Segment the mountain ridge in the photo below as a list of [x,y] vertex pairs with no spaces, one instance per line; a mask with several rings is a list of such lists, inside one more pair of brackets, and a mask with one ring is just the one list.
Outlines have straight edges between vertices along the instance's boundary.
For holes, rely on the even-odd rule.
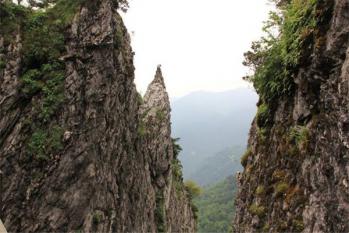
[[173,137],[180,138],[180,143],[183,149],[180,156],[184,169],[184,175],[185,179],[189,178],[191,173],[196,171],[204,161],[207,158],[214,155],[224,149],[235,145],[245,147],[248,135],[248,130],[256,112],[257,95],[254,91],[248,88],[243,88],[234,90],[222,92],[195,92],[171,103],[172,113],[172,119]]

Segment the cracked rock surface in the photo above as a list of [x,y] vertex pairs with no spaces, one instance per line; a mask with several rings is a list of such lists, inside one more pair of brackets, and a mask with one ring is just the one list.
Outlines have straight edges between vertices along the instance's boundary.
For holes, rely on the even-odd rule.
[[[6,68],[0,72],[0,168],[3,172],[3,186],[1,196],[1,219],[9,232],[156,232],[160,227],[168,232],[195,232],[195,221],[190,199],[181,180],[174,185],[172,168],[173,152],[170,123],[170,106],[160,69],[142,102],[134,84],[133,52],[130,46],[130,38],[121,18],[115,9],[113,0],[97,0],[92,7],[82,6],[76,14],[66,34],[66,53],[63,57],[66,69],[64,83],[64,103],[45,126],[49,133],[57,124],[62,130],[59,149],[47,155],[45,160],[38,160],[28,154],[27,146],[31,131],[30,121],[36,117],[35,106],[41,104],[38,95],[26,100],[20,93],[21,83],[19,71],[21,67],[21,34],[9,45],[5,45],[0,34],[0,57],[6,60]],[[139,129],[145,125],[149,126],[146,134]]]
[[[236,214],[233,226],[237,232],[255,232],[259,231],[276,232],[349,232],[349,226],[349,120],[349,0],[325,0],[324,5],[334,6],[330,10],[331,17],[328,23],[328,27],[323,27],[321,32],[326,42],[321,48],[314,48],[307,64],[302,64],[295,80],[296,86],[293,94],[289,97],[280,99],[276,109],[271,116],[273,123],[265,138],[261,137],[255,120],[252,125],[249,141],[250,154],[247,159],[244,172],[238,175],[239,191],[236,203]],[[304,137],[301,142],[295,142],[289,139],[293,131]]]

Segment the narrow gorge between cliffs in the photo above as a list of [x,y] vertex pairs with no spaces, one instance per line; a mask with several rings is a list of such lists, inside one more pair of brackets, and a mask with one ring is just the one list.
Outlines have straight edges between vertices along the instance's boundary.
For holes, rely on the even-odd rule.
[[204,233],[301,232],[306,233],[349,232],[349,205],[349,0],[251,0],[241,1],[219,0],[215,3],[205,0],[0,0],[0,232],[173,232]]

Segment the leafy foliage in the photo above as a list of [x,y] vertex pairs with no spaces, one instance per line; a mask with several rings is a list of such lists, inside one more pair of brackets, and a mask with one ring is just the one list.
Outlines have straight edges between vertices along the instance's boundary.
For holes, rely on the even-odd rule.
[[173,150],[174,156],[176,159],[182,150],[182,148],[178,142],[179,142],[180,138],[173,138],[172,140]]
[[309,142],[310,133],[308,128],[304,126],[294,126],[296,127],[291,128],[290,132],[289,139],[295,143],[300,149],[307,146]]
[[182,195],[183,191],[184,193],[183,176],[182,169],[183,167],[180,160],[178,158],[179,154],[182,149],[180,145],[178,144],[179,138],[174,138],[176,139],[172,139],[173,155],[173,159],[171,163],[173,182],[173,186],[174,184],[177,194],[178,195]]
[[100,213],[96,212],[93,214],[93,219],[92,220],[93,224],[97,225],[98,224],[101,222],[102,216]]
[[268,105],[264,103],[258,107],[258,109],[256,119],[258,127],[262,128],[267,126],[270,122],[270,110]]
[[176,139],[172,139],[173,152],[174,158],[171,165],[172,165],[172,170],[175,181],[179,182],[182,184],[183,179],[182,168],[183,168],[181,163],[179,159],[178,158],[179,154],[182,150],[181,146],[178,144],[179,138],[174,138]]
[[4,69],[6,68],[6,64],[3,58],[0,57],[0,72]]
[[213,185],[205,188],[202,195],[194,200],[199,209],[198,228],[198,232],[229,232],[231,229],[231,223],[235,210],[234,202],[235,194],[237,190],[235,178],[232,175],[224,180]]
[[246,167],[248,160],[248,158],[252,155],[252,151],[251,148],[248,148],[241,158],[241,165],[245,167]]
[[162,110],[158,109],[156,112],[156,119],[160,121],[163,121],[164,120],[166,116],[165,117],[165,112]]
[[195,198],[199,197],[202,193],[202,191],[201,187],[194,182],[195,181],[189,180],[185,182],[185,187],[189,194],[191,198]]
[[4,35],[4,41],[5,45],[9,43],[15,39],[15,36],[19,29],[19,25],[20,25],[25,21],[30,10],[25,7],[18,5],[12,3],[12,2],[8,0],[3,2],[0,1],[0,14],[1,16],[0,33],[3,37]]
[[160,192],[159,191],[156,195],[156,205],[155,214],[155,218],[157,225],[157,232],[166,232],[166,223],[165,206],[165,202],[163,194]]
[[302,232],[304,230],[304,226],[303,219],[301,218],[297,219],[296,219],[292,221],[292,224],[294,228],[296,231],[297,232]]
[[270,16],[263,29],[266,33],[266,36],[257,41],[252,44],[252,50],[244,54],[245,58],[244,65],[248,66],[253,70],[254,74],[245,78],[253,83],[263,102],[268,103],[283,95],[290,94],[294,84],[293,80],[293,76],[297,70],[305,47],[309,44],[309,40],[312,36],[316,26],[316,8],[317,0],[292,0],[288,2],[284,1],[276,1],[278,3],[278,12],[270,12]]
[[263,217],[264,216],[266,212],[266,208],[263,206],[256,204],[252,204],[249,208],[249,212],[254,215],[256,215],[260,217]]
[[139,136],[143,137],[147,134],[147,130],[146,125],[142,119],[139,123],[137,130]]
[[256,190],[256,192],[255,192],[257,196],[263,196],[264,195],[266,191],[264,186],[263,185],[259,185]]
[[29,141],[28,145],[28,149],[29,153],[37,159],[40,160],[47,160],[48,158],[47,154],[48,155],[54,152],[55,151],[62,149],[63,147],[62,143],[63,129],[57,126],[56,126],[51,129],[49,133],[41,129],[37,129],[32,135]]
[[257,131],[257,136],[258,140],[261,144],[265,144],[265,143],[267,139],[267,134],[268,132],[266,128],[259,128],[258,126]]
[[278,195],[285,194],[286,192],[289,188],[289,184],[288,184],[285,182],[281,182],[277,184],[276,183],[275,192]]
[[[22,45],[21,53],[22,57],[22,68],[20,72],[20,79],[22,83],[21,90],[23,97],[29,100],[33,100],[33,108],[36,114],[33,119],[28,119],[27,123],[30,127],[32,134],[27,143],[28,153],[38,159],[43,160],[48,159],[50,154],[62,149],[62,141],[63,129],[56,124],[53,119],[64,102],[64,91],[65,65],[60,58],[65,54],[65,38],[64,36],[68,22],[76,12],[77,8],[83,0],[73,1],[62,0],[56,1],[40,1],[41,5],[37,5],[35,9],[14,4],[10,1],[6,1],[1,5],[0,10],[5,17],[3,22],[0,26],[0,31],[8,34],[7,43],[11,42],[13,36],[20,33]],[[46,8],[50,3],[55,3],[53,7]]]

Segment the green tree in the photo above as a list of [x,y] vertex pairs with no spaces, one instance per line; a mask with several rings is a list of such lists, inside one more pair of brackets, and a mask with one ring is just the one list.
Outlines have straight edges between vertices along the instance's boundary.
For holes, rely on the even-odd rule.
[[245,60],[243,64],[251,68],[253,74],[244,78],[253,83],[256,90],[260,96],[262,101],[267,104],[271,103],[280,96],[290,94],[294,86],[294,82],[293,77],[298,70],[301,58],[305,55],[307,50],[311,49],[311,42],[314,38],[316,25],[319,19],[316,14],[316,7],[319,0],[272,0],[277,6],[277,10],[270,13],[269,20],[265,22],[263,29],[266,35],[259,40],[252,43],[251,50],[245,53]]
[[180,138],[172,138],[172,143],[173,147],[174,157],[177,158],[179,154],[182,150],[182,148],[178,142],[179,142]]
[[236,183],[234,176],[230,176],[222,181],[210,186],[204,188],[203,193],[200,197],[196,198],[194,201],[199,210],[198,215],[198,233],[215,232],[231,232],[231,224],[235,210],[234,202],[235,194],[237,190]]
[[191,180],[189,180],[185,182],[185,185],[186,189],[191,197],[193,198],[197,198],[198,197],[202,194],[202,190],[200,186],[195,182]]

